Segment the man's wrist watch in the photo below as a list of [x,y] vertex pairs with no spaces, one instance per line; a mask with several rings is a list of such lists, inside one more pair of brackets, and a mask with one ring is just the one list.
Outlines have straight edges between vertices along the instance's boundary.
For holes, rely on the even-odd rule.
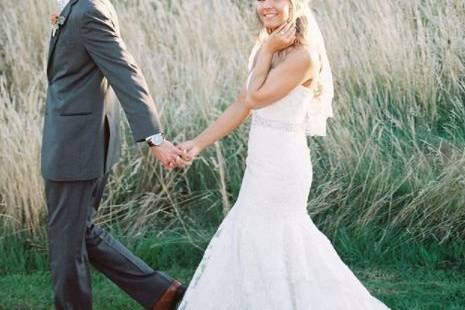
[[158,133],[158,134],[153,135],[147,138],[146,140],[149,146],[152,147],[160,146],[165,140],[163,135],[162,133]]

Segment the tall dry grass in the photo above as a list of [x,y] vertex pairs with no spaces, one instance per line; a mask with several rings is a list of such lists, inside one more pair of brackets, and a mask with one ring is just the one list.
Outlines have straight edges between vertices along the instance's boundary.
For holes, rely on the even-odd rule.
[[[328,137],[311,139],[314,180],[308,208],[325,232],[334,232],[342,225],[356,230],[374,226],[386,231],[404,231],[417,240],[436,239],[442,241],[465,236],[465,152],[464,64],[465,46],[462,30],[465,19],[465,1],[453,0],[370,1],[366,0],[321,0],[312,2],[325,37],[336,80],[335,118],[331,120]],[[233,100],[245,77],[247,57],[253,42],[253,13],[248,2],[217,0],[198,0],[182,1],[143,0],[137,1],[114,1],[128,46],[143,69],[159,108],[166,131],[171,139],[179,141],[197,134]],[[47,16],[53,4],[29,0],[1,2],[0,56],[1,86],[0,192],[2,221],[15,230],[26,229],[33,232],[39,225],[45,209],[38,166],[43,106],[46,87],[45,71],[48,33]],[[146,148],[135,148],[126,130],[122,161],[110,181],[100,220],[104,222],[121,223],[130,231],[136,233],[160,222],[168,229],[179,227],[187,228],[198,220],[193,213],[206,208],[227,212],[239,188],[246,152],[247,126],[243,126],[230,137],[211,149],[187,172],[165,173],[145,152]]]

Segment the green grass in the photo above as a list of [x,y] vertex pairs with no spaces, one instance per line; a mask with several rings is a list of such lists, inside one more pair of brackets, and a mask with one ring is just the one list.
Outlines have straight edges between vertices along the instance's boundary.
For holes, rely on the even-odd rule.
[[[392,309],[420,310],[457,309],[462,309],[465,304],[465,281],[461,273],[454,270],[431,270],[423,268],[413,269],[378,269],[373,267],[368,269],[354,268],[356,274],[373,294],[384,302]],[[52,309],[52,294],[50,286],[50,278],[47,272],[38,271],[28,274],[7,275],[0,278],[0,298],[2,302],[0,309],[32,309],[36,310],[43,309]],[[94,309],[140,309],[140,307],[109,281],[94,271],[93,279]],[[168,273],[186,281],[191,275],[193,270],[187,269],[170,269]]]
[[[0,277],[0,297],[2,301],[1,309],[9,310],[14,309],[53,309],[53,300],[49,273],[45,272],[33,272],[35,273],[24,275],[11,275]],[[93,292],[94,304],[96,309],[139,309],[138,305],[129,298],[124,292],[119,290],[114,284],[104,279],[102,275],[95,272],[93,274]]]
[[[465,267],[463,263],[464,245],[457,242],[444,244],[430,243],[417,243],[399,235],[384,235],[384,240],[369,232],[348,232],[340,229],[338,234],[330,237],[341,256],[372,293],[383,301],[392,309],[462,309],[465,304]],[[0,291],[1,309],[52,309],[52,296],[46,250],[46,244],[42,241],[33,241],[20,235],[0,239]],[[150,232],[144,235],[125,235],[116,228],[112,232],[132,250],[149,264],[185,282],[189,281],[214,230],[205,228],[193,230],[185,233],[171,231],[159,234]],[[114,285],[97,272],[93,270],[94,309],[139,309],[139,307]]]

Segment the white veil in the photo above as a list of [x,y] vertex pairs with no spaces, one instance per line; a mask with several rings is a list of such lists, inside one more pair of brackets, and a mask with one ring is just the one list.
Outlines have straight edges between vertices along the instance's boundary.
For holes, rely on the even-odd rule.
[[312,102],[309,103],[309,107],[307,115],[307,123],[306,130],[308,135],[313,136],[326,136],[327,119],[333,116],[332,102],[334,95],[334,90],[333,77],[323,37],[313,12],[311,10],[307,5],[303,10],[308,10],[305,15],[308,16],[308,25],[310,49],[314,49],[319,56],[321,69],[314,82],[316,86],[314,90],[314,96]]
[[[314,77],[313,85],[314,96],[308,106],[306,118],[306,133],[310,136],[326,136],[327,119],[333,116],[332,102],[334,95],[333,77],[323,37],[313,12],[307,2],[298,10],[297,15],[304,15],[308,17],[308,32],[307,36],[309,45],[309,49],[314,51],[319,57],[321,67],[318,76]],[[250,55],[248,67],[250,72],[253,66],[253,62],[261,44],[259,40],[255,45]]]

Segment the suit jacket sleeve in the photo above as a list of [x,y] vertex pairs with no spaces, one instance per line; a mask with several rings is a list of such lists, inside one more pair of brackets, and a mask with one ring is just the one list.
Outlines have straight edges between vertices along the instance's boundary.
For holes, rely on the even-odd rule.
[[110,13],[101,8],[93,7],[83,14],[82,22],[80,32],[83,43],[90,56],[102,72],[115,92],[124,110],[129,122],[134,138],[138,142],[144,141],[148,137],[161,131],[160,123],[157,111],[153,100],[148,91],[147,84],[139,68],[132,57],[127,50],[118,30],[112,20]]

